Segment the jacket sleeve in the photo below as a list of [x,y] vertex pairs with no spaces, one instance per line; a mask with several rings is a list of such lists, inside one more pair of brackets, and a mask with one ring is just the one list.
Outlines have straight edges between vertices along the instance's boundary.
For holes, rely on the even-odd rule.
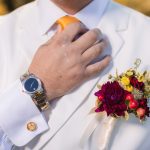
[[[3,131],[0,131],[0,141],[1,145],[0,146],[6,146],[10,145],[11,147],[11,141],[14,145],[19,146],[23,146],[30,142],[33,138],[47,130],[48,130],[48,125],[43,115],[38,109],[30,97],[30,96],[22,92],[22,86],[20,80],[17,80],[4,92],[0,95],[0,127]],[[36,130],[32,131],[30,131],[27,127],[27,125],[31,122],[32,122],[37,126]],[[5,134],[9,140],[4,141]]]

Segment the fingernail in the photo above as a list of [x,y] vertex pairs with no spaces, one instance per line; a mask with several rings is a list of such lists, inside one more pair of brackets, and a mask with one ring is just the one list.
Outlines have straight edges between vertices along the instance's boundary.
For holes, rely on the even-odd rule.
[[96,28],[94,29],[96,33],[97,31],[97,36],[98,34],[97,39],[96,43],[101,42],[104,38],[104,36],[100,29]]
[[101,34],[101,30],[98,28],[94,28],[93,30],[99,34]]

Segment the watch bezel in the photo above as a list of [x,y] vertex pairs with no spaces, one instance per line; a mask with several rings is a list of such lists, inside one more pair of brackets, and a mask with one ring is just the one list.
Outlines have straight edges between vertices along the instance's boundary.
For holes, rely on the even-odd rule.
[[[31,95],[35,93],[36,92],[38,92],[42,90],[42,84],[39,78],[34,75],[31,75],[26,78],[26,79],[22,81],[23,87],[23,91],[26,93]],[[35,91],[31,92],[29,91],[25,88],[25,84],[27,80],[32,79],[30,78],[34,78],[38,83],[38,87]]]

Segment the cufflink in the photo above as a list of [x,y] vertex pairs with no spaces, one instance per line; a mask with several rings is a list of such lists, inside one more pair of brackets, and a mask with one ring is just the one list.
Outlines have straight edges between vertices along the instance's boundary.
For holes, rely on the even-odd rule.
[[33,122],[29,122],[27,125],[27,130],[31,131],[31,132],[36,130],[37,128],[37,124]]

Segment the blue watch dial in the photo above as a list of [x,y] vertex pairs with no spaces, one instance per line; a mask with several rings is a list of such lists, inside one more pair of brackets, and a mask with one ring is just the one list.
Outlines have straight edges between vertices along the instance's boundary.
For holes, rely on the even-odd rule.
[[30,78],[27,80],[26,81],[24,85],[25,89],[29,92],[33,92],[37,90],[39,85],[38,81],[34,78]]

